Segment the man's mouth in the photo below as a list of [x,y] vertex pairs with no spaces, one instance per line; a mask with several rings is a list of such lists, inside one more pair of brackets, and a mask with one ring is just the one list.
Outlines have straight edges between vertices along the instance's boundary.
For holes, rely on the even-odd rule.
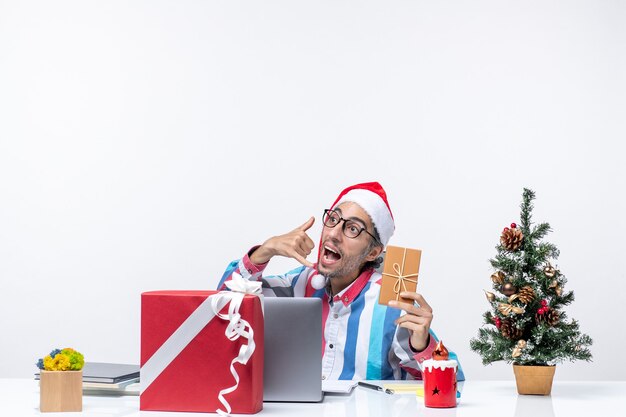
[[342,256],[338,249],[330,246],[327,244],[323,246],[323,252],[321,260],[325,266],[329,266],[334,264],[340,260]]

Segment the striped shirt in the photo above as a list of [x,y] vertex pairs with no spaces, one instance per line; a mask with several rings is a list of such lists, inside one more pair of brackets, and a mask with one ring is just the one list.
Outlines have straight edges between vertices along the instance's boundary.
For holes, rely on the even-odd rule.
[[[302,266],[283,275],[269,276],[261,275],[267,264],[259,265],[252,263],[247,254],[241,259],[231,262],[225,272],[217,288],[225,289],[224,282],[230,279],[234,271],[249,280],[262,280],[263,296],[317,297],[322,299],[323,340],[322,379],[340,380],[354,380],[421,379],[422,375],[419,364],[432,357],[432,353],[438,340],[435,334],[431,329],[428,347],[420,352],[415,352],[409,344],[410,333],[407,329],[396,326],[394,322],[404,311],[377,303],[381,286],[381,274],[371,269],[363,271],[348,287],[333,297],[326,289],[315,290],[311,285],[311,278],[318,273],[316,269]],[[464,380],[464,375],[459,362],[457,377],[459,381]],[[450,359],[458,360],[455,353],[450,351]]]

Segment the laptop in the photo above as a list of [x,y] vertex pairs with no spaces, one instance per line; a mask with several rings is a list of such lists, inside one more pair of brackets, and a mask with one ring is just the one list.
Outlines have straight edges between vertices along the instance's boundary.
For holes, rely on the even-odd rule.
[[264,401],[285,402],[318,402],[323,399],[321,375],[322,371],[322,300],[318,298],[284,297],[264,297],[265,331],[264,344]]

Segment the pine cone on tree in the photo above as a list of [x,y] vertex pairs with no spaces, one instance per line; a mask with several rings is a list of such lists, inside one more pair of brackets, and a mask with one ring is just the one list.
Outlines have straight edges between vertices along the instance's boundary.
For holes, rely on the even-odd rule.
[[524,332],[516,326],[512,320],[508,319],[502,320],[499,329],[502,335],[507,338],[512,340],[516,340],[520,338]]
[[536,322],[539,324],[545,323],[549,326],[554,326],[559,323],[560,318],[560,314],[557,310],[550,308],[545,308],[545,310],[540,309],[535,316]]
[[534,289],[530,286],[524,286],[518,291],[517,296],[516,298],[524,304],[528,304],[534,300],[535,298],[535,293]]
[[523,234],[521,230],[517,228],[505,228],[502,233],[500,240],[501,244],[506,250],[510,251],[514,251],[518,249],[521,245],[523,240]]

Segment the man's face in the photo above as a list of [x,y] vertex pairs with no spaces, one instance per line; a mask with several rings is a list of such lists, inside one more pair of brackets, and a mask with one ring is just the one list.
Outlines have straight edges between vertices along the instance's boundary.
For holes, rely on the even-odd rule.
[[[320,248],[321,254],[318,265],[318,269],[320,273],[329,279],[351,277],[356,277],[361,267],[368,257],[369,253],[368,248],[372,238],[368,233],[362,232],[355,238],[350,238],[345,235],[342,230],[345,222],[342,221],[333,228],[324,226],[322,231]],[[357,204],[350,202],[345,202],[336,207],[335,211],[344,219],[353,221],[362,227],[365,227],[368,232],[373,234],[373,226],[367,213]]]

